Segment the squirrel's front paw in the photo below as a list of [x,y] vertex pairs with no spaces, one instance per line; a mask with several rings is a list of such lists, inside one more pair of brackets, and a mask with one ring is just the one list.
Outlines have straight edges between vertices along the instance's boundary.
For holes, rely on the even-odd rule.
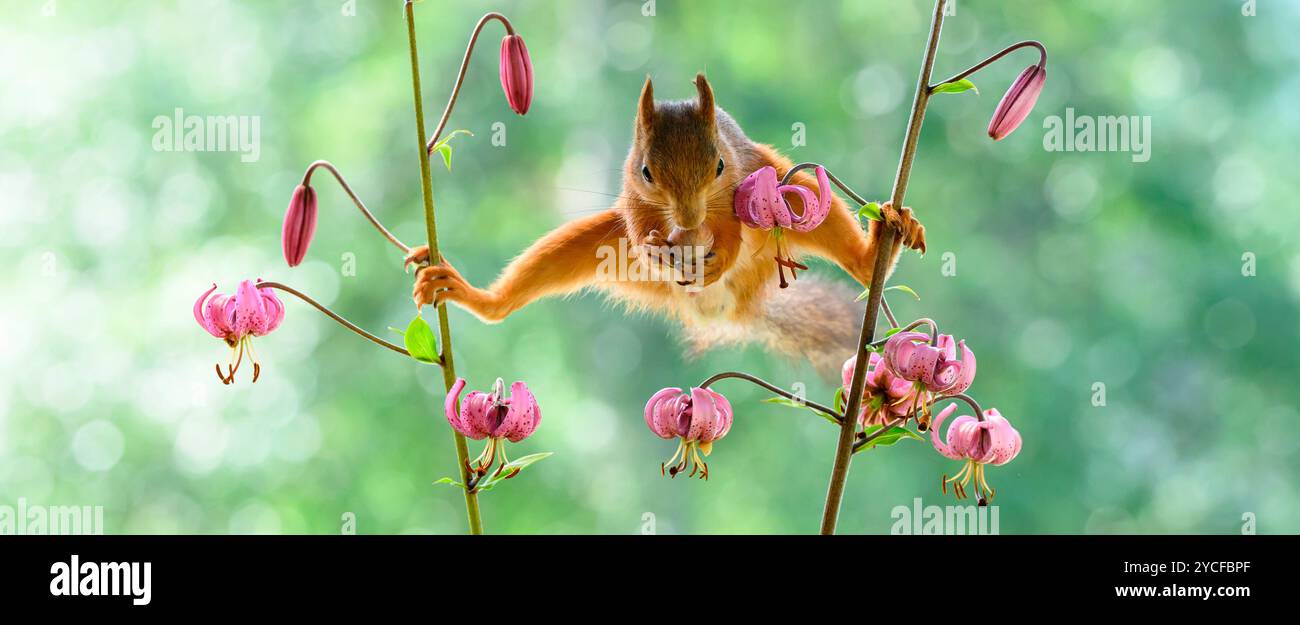
[[471,285],[444,259],[443,263],[424,267],[418,270],[412,294],[416,306],[432,305],[436,306],[446,302],[457,303],[479,317],[489,321],[500,321],[493,306],[491,294]]
[[925,228],[914,217],[912,211],[909,207],[905,207],[900,210],[895,210],[890,202],[886,202],[879,208],[885,224],[895,229],[900,235],[900,240],[906,247],[920,251],[923,255],[926,251]]

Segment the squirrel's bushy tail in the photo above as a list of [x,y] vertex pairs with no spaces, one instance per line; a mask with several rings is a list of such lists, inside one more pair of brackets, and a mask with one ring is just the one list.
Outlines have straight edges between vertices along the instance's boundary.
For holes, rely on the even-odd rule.
[[855,353],[855,345],[859,337],[865,303],[855,301],[857,293],[846,284],[805,273],[786,289],[776,289],[764,302],[763,319],[758,331],[739,336],[697,328],[688,331],[689,352],[695,354],[726,343],[758,342],[774,353],[809,362],[827,380],[837,379],[844,361]]

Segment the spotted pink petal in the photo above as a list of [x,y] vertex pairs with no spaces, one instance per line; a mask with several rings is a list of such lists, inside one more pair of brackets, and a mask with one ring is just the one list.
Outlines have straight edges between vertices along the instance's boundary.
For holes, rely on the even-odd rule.
[[536,400],[524,382],[518,380],[512,384],[507,413],[498,427],[494,429],[493,436],[504,437],[511,442],[518,442],[530,436],[536,429],[540,421],[540,411]]
[[766,165],[747,176],[738,189],[734,199],[734,207],[737,217],[748,226],[766,230],[777,226],[777,216],[780,211],[785,210],[785,204],[777,189],[778,183],[775,168]]
[[268,320],[261,297],[253,281],[244,279],[238,286],[234,299],[234,315],[232,319],[232,325],[236,333],[240,336],[259,333],[265,326]]
[[463,435],[468,436],[469,428],[462,418],[456,404],[461,392],[466,384],[465,378],[458,378],[446,395],[444,405],[445,415],[451,427]]
[[[954,449],[952,445],[940,440],[940,432],[944,422],[958,407],[954,404],[946,407],[935,416],[933,422],[930,427],[930,436],[933,447],[944,456],[956,460],[964,459],[964,449]],[[950,442],[953,437],[953,429],[950,428],[948,436]]]
[[284,319],[285,309],[283,302],[277,296],[272,288],[263,287],[259,289],[268,318],[265,328],[258,336],[267,334],[277,329]]
[[226,338],[226,333],[214,323],[213,319],[207,314],[206,309],[205,302],[208,298],[217,288],[215,282],[212,287],[201,295],[195,302],[193,308],[193,314],[197,323],[204,329],[216,338]]
[[997,466],[1003,465],[1014,459],[1021,449],[1022,443],[1021,434],[995,409],[987,409],[985,415],[989,434],[987,463]]
[[731,405],[727,399],[719,393],[709,390],[709,391],[715,402],[717,410],[720,416],[719,424],[716,428],[712,436],[712,440],[718,440],[726,436],[730,429],[733,423],[734,415]]
[[682,395],[682,389],[673,387],[669,387],[656,392],[647,402],[644,415],[647,426],[659,437],[665,439],[675,438],[677,434],[674,428],[676,421],[676,416],[671,414],[672,406],[676,399]]
[[492,435],[495,426],[499,424],[497,413],[500,409],[495,405],[495,399],[492,395],[478,391],[471,391],[461,402],[460,418],[466,427],[462,434],[474,440],[480,440]]
[[[787,193],[794,193],[800,197],[804,208],[801,215],[793,216],[791,228],[799,232],[808,232],[819,226],[829,214],[832,196],[828,176],[823,166],[816,166],[818,189],[816,193],[804,186],[795,184],[781,186],[778,191],[783,195]],[[787,205],[786,210],[790,210]]]

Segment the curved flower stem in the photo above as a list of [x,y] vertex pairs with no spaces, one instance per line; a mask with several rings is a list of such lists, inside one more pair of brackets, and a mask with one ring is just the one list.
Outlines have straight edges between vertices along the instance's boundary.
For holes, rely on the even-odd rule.
[[892,328],[899,328],[898,322],[884,297],[882,296],[880,304],[881,304],[881,308],[889,322]]
[[324,168],[332,174],[349,197],[369,222],[389,241],[405,254],[409,254],[411,249],[402,242],[379,222],[377,218],[367,208],[333,164],[324,160],[317,160],[308,167],[301,182],[305,186],[309,185],[314,170],[318,168]]
[[1026,47],[1033,47],[1039,50],[1040,56],[1039,67],[1045,67],[1047,60],[1047,52],[1044,46],[1038,41],[1031,40],[1020,42],[1007,47],[975,65],[945,80],[927,87],[927,91],[931,93],[941,85],[957,81],[972,75],[1004,57],[1015,50]]
[[909,324],[901,329],[900,332],[905,332],[913,330],[922,325],[928,325],[931,330],[931,345],[937,345],[939,334],[939,330],[936,322],[928,318],[921,318]]
[[255,285],[259,288],[270,288],[277,289],[295,296],[314,307],[324,314],[353,332],[375,343],[398,353],[408,356],[410,355],[406,349],[378,337],[361,328],[300,291],[278,282],[261,282]]
[[905,418],[897,418],[882,427],[872,434],[854,443],[852,451],[855,454],[864,449],[867,445],[893,428],[906,420]]
[[492,20],[499,20],[504,26],[508,36],[514,34],[513,27],[507,18],[497,12],[489,12],[480,19],[473,31],[465,52],[451,95],[440,120],[433,134],[426,144],[426,152],[431,154],[436,144],[445,128],[459,95],[476,42],[485,26]]
[[947,395],[939,397],[933,400],[933,404],[944,400],[958,400],[966,402],[975,411],[977,419],[981,422],[985,421],[985,416],[983,411],[979,404],[971,396],[962,393]]
[[[430,259],[441,259],[438,244],[429,157],[429,153],[425,148],[425,124],[423,111],[415,26],[413,11],[413,0],[405,0],[404,10],[407,27],[411,66],[415,116],[416,120],[422,194]],[[449,393],[456,380],[450,330],[445,302],[437,307],[440,337],[442,369],[445,387]],[[482,534],[483,530],[477,494],[466,489],[464,494],[470,534]],[[465,437],[453,429],[454,444],[462,483],[468,484],[471,478],[468,466],[468,449]]]
[[700,384],[698,388],[707,389],[711,384],[724,379],[743,379],[788,399],[799,402],[828,416],[837,422],[842,423],[845,419],[840,413],[828,407],[795,395],[755,376],[741,372],[723,372],[712,376]]
[[[868,202],[828,170],[826,170],[827,176],[830,181],[837,186],[860,206],[866,205]],[[816,168],[819,163],[805,162],[792,167],[783,178],[781,184],[784,185],[789,184],[794,175],[803,169]]]
[[[930,93],[928,88],[941,31],[947,0],[936,0],[932,22],[892,194],[892,205],[898,207],[904,206],[903,201]],[[876,323],[885,279],[896,235],[893,228],[880,228],[867,306],[862,325],[854,372],[845,409],[845,415],[857,415],[862,403],[868,353],[865,346],[873,343]],[[836,528],[839,511],[852,458],[856,432],[856,419],[845,419],[842,423],[826,497],[821,526],[821,534],[833,534]]]

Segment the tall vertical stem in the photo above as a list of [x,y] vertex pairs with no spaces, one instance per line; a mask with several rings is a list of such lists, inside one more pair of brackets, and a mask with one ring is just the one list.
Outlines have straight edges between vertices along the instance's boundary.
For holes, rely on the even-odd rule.
[[[838,517],[853,453],[853,447],[857,426],[857,416],[861,406],[869,354],[865,347],[874,341],[874,333],[887,271],[896,234],[892,228],[881,227],[877,245],[869,296],[860,335],[854,373],[845,410],[823,513],[821,534],[835,534]],[[901,210],[915,155],[921,127],[930,94],[929,85],[947,0],[936,0],[932,23],[891,199],[892,206]]]
[[[407,24],[412,74],[412,79],[420,161],[422,191],[429,250],[430,262],[440,262],[433,198],[429,155],[425,144],[426,134],[424,118],[412,0],[405,0],[405,17]],[[456,379],[446,303],[437,306],[439,327],[443,375],[445,388],[449,392]],[[483,528],[476,494],[466,489],[464,495],[468,518],[470,534],[483,534]],[[470,477],[468,466],[468,450],[465,436],[453,430],[455,447],[462,484],[470,484]]]

